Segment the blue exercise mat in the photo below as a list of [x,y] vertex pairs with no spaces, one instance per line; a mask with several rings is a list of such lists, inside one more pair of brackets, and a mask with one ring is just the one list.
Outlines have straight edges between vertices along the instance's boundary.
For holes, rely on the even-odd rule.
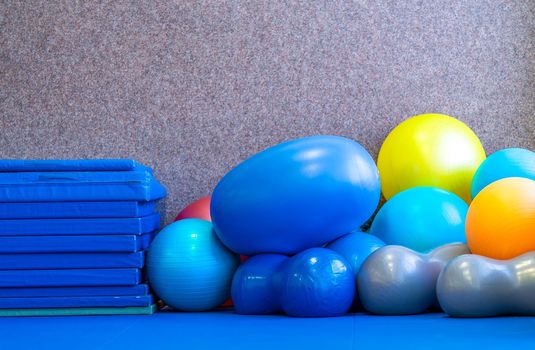
[[36,219],[59,218],[126,218],[146,216],[155,213],[156,207],[156,202],[117,201],[115,202],[44,202],[0,203],[0,219]]
[[80,269],[58,270],[4,270],[0,271],[0,287],[44,287],[67,286],[112,286],[133,285],[141,283],[141,273],[139,269],[131,268],[119,268],[115,269]]
[[90,184],[105,184],[109,186],[126,183],[137,184],[148,184],[153,178],[151,170],[147,168],[142,167],[132,171],[117,171],[69,172],[0,172],[0,185],[21,185],[44,186],[51,184],[69,186],[74,186]]
[[167,191],[156,179],[152,178],[146,182],[116,183],[97,182],[89,183],[54,183],[32,184],[14,184],[0,185],[0,202],[50,202],[73,201],[153,201],[165,197]]
[[84,253],[80,254],[74,253],[46,254],[0,254],[0,270],[22,270],[67,269],[74,269],[113,268],[142,268],[144,265],[144,251],[132,253]]
[[149,295],[149,289],[147,284],[137,284],[139,285],[126,286],[91,287],[43,287],[21,288],[0,288],[0,298],[9,297],[51,297],[74,296],[130,296]]
[[92,159],[90,160],[0,160],[0,172],[24,172],[47,171],[128,171],[133,170],[141,164],[129,159]]
[[0,220],[0,236],[35,235],[76,235],[89,234],[93,235],[104,234],[134,234],[139,235],[157,230],[160,226],[160,218],[159,214],[155,214],[139,218],[93,218],[71,219],[28,219]]
[[[0,318],[7,317],[40,317],[75,316],[91,316],[104,315],[108,316],[115,315],[152,315],[157,309],[156,305],[153,304],[149,306],[139,307],[95,307],[55,308],[41,308],[19,309],[0,309]],[[14,350],[19,347],[11,347],[10,349]],[[79,349],[79,343],[75,348]]]
[[133,252],[147,249],[156,233],[152,232],[141,235],[79,235],[75,236],[67,235],[45,236],[0,236],[0,253],[66,253],[103,252]]
[[1,339],[3,348],[11,350],[25,349],[84,350],[112,350],[123,349],[134,350],[221,349],[228,348],[261,350],[288,349],[323,350],[327,349],[346,350],[422,350],[426,349],[441,350],[503,350],[508,349],[531,350],[535,341],[535,317],[504,317],[485,319],[454,319],[441,314],[428,314],[409,316],[375,316],[360,314],[352,314],[341,317],[315,318],[301,318],[282,316],[251,316],[237,315],[231,311],[215,312],[158,312],[149,316],[124,316],[0,318],[0,329],[4,334]]
[[0,309],[40,308],[55,308],[78,307],[119,307],[142,306],[150,306],[153,301],[152,296],[148,295],[142,296],[93,296],[71,297],[45,297],[12,298],[0,298]]

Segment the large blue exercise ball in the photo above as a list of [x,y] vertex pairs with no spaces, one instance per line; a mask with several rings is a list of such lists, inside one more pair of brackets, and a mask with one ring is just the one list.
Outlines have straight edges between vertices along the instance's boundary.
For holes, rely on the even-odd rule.
[[459,196],[447,191],[432,187],[416,187],[404,191],[397,194],[384,204],[378,212],[370,229],[370,233],[376,236],[389,245],[401,245],[420,252],[425,252],[445,244],[459,242],[466,243],[465,222],[468,206]]
[[272,278],[273,274],[288,257],[280,254],[261,254],[249,258],[238,268],[233,277],[231,293],[235,311],[240,314],[273,314],[281,311]]
[[343,137],[331,136],[314,136],[286,142],[263,151],[244,161],[223,177],[212,192],[211,215],[215,230],[225,245],[234,251],[244,255],[268,253],[294,254],[308,248],[322,245],[359,227],[373,214],[378,204],[380,195],[380,183],[377,167],[368,152],[358,143]]
[[527,149],[519,148],[510,148],[500,150],[492,154],[480,165],[473,178],[471,190],[472,199],[486,186],[500,179],[511,177],[521,177],[535,180],[535,153]]
[[211,222],[199,219],[185,219],[173,223],[163,229],[155,238],[149,248],[146,265],[149,283],[157,295],[169,306],[177,310],[192,311],[210,310],[220,305],[229,298],[232,278],[235,271],[239,264],[239,257],[225,247],[214,233]]
[[310,248],[290,258],[278,269],[274,279],[274,283],[282,310],[290,316],[303,317],[327,317],[344,315],[352,305],[355,291],[355,281],[349,263],[337,253],[329,249],[323,248]]

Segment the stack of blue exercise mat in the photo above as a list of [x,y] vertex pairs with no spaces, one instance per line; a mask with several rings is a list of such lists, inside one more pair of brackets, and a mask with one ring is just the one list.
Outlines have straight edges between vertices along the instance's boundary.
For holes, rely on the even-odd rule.
[[151,169],[131,160],[30,161],[18,160],[0,160],[0,316],[19,315],[140,314],[152,313],[155,309],[152,297],[142,275],[146,250],[160,225],[160,217],[156,209],[156,201],[164,197],[166,190],[153,176]]

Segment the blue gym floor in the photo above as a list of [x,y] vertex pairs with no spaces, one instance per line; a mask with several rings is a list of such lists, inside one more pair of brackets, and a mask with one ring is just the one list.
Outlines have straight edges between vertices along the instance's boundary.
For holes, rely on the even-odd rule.
[[430,314],[414,316],[391,317],[351,314],[343,317],[306,319],[281,316],[239,316],[230,311],[197,313],[162,312],[147,316],[24,317],[18,318],[0,318],[0,349],[53,349],[57,350],[66,349],[144,349],[217,349],[234,348],[238,350],[277,349],[289,348],[294,349],[445,349],[451,350],[472,349],[535,349],[535,317],[513,317],[478,319],[453,319],[441,314]]

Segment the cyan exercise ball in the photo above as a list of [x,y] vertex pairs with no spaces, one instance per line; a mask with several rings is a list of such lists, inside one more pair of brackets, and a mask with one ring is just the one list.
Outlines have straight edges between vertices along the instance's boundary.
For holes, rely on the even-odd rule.
[[527,149],[519,148],[509,148],[497,151],[489,156],[479,167],[474,176],[471,189],[472,199],[484,188],[495,181],[505,178],[512,177],[520,177],[535,180],[535,153]]
[[399,193],[386,202],[377,213],[369,232],[376,236],[389,245],[401,245],[419,252],[425,252],[448,243],[466,243],[465,223],[468,206],[461,198],[450,192],[441,189],[430,187],[415,187]]
[[222,178],[213,191],[211,205],[211,216],[214,227],[222,242],[232,250],[243,255],[267,253],[294,254],[308,248],[323,245],[359,227],[374,213],[380,199],[380,184],[378,170],[370,154],[357,142],[339,136],[314,136],[294,140],[277,145],[255,155],[241,163]]
[[169,306],[177,310],[192,311],[200,311],[209,310],[220,305],[229,298],[232,278],[239,263],[239,257],[225,247],[214,233],[211,222],[199,219],[184,219],[175,222],[164,228],[155,238],[149,248],[147,259],[147,271],[149,282],[156,294]]

